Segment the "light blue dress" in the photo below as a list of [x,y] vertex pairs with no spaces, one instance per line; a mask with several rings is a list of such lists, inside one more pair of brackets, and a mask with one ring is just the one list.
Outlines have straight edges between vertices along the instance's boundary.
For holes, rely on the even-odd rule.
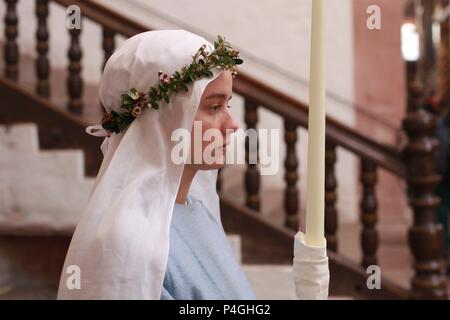
[[188,204],[184,205],[175,203],[171,225],[169,257],[161,296],[161,300],[178,299],[182,300],[213,299],[221,300],[236,299],[255,299],[255,296],[245,275],[235,257],[228,239],[222,227],[216,221],[210,212],[203,206],[202,202],[188,195]]

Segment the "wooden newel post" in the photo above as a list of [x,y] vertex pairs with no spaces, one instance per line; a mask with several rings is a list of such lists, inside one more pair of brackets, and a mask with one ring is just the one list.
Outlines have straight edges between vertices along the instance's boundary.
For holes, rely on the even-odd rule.
[[447,282],[445,274],[445,262],[443,257],[444,234],[442,225],[437,223],[437,210],[440,203],[439,197],[435,195],[435,190],[440,180],[440,176],[436,173],[435,162],[435,156],[438,146],[438,142],[434,135],[436,120],[434,116],[423,109],[423,89],[419,82],[414,82],[408,88],[410,110],[402,124],[408,136],[408,143],[405,147],[403,155],[405,162],[408,188],[409,202],[413,210],[414,220],[413,224],[409,231],[409,246],[414,258],[414,267],[415,273],[411,282],[411,299],[447,299]]

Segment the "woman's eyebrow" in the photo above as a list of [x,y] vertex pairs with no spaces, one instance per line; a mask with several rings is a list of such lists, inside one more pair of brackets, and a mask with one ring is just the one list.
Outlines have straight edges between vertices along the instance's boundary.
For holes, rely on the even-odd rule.
[[[217,94],[212,94],[206,97],[207,100],[211,99],[218,98],[226,99],[227,95],[226,94],[222,94],[216,93]],[[227,99],[229,100],[233,97],[231,96]]]

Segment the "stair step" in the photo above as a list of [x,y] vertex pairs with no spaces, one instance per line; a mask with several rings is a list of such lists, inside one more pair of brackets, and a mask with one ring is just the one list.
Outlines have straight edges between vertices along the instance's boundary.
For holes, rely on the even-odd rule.
[[0,159],[0,168],[1,176],[7,179],[27,179],[38,174],[50,177],[61,177],[72,178],[78,180],[84,179],[85,175],[84,156],[82,150],[49,150],[36,153],[32,153],[21,151],[12,150],[4,153]]
[[95,179],[84,177],[84,156],[82,150],[55,150],[39,151],[39,143],[38,128],[33,122],[8,126],[0,126],[0,151],[3,151],[0,160],[0,222],[2,230],[15,229],[26,229],[32,226],[38,226],[45,229],[64,229],[77,223],[84,207],[92,190]]
[[[243,269],[247,276],[255,293],[257,299],[268,300],[298,300],[293,279],[292,270],[292,266],[288,265],[243,265]],[[343,296],[330,296],[327,300],[353,300],[353,297]]]
[[84,206],[87,202],[94,183],[94,178],[88,178],[79,181],[72,178],[60,177],[52,177],[35,175],[30,178],[16,181],[12,184],[6,185],[0,185],[0,198],[2,201],[0,204],[0,222],[3,224],[42,224],[51,226],[55,228],[77,223],[82,212]]
[[298,299],[296,295],[295,288],[292,276],[292,266],[286,265],[243,265],[243,268],[249,280],[256,295],[257,299],[280,300],[293,300]]
[[11,126],[6,126],[4,125],[0,126],[0,152],[21,151],[31,153],[37,153],[39,149],[38,129],[36,124],[31,123],[26,123],[22,124],[15,124]]

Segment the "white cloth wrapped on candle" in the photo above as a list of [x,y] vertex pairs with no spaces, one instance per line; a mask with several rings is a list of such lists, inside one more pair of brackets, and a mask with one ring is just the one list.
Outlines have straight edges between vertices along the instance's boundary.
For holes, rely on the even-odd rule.
[[327,252],[326,245],[322,247],[308,246],[305,242],[305,236],[300,230],[295,237],[294,247],[293,274],[297,296],[302,300],[324,300],[328,299],[329,281],[330,278]]

